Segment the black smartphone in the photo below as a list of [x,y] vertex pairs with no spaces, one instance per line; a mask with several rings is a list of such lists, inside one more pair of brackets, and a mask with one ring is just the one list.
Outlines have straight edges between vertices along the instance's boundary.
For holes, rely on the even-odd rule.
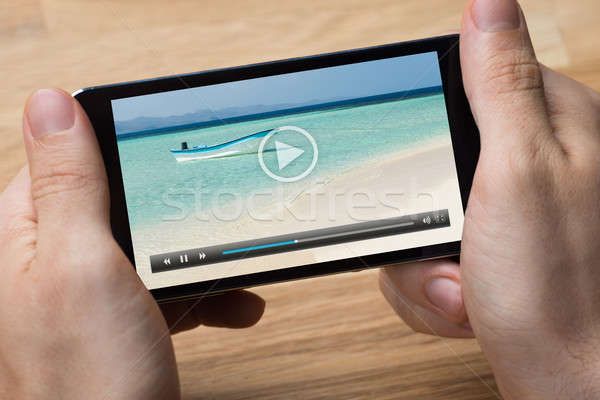
[[82,89],[74,93],[93,123],[106,165],[110,185],[112,229],[115,237],[143,281],[159,303],[263,284],[458,254],[466,205],[479,152],[479,136],[462,86],[457,35],[147,80]]

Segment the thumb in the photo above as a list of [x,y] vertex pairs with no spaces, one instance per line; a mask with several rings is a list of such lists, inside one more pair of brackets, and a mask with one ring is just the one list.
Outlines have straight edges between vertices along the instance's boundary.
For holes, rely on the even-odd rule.
[[460,43],[461,63],[465,88],[474,115],[481,133],[482,153],[491,148],[507,150],[536,150],[545,139],[551,138],[551,128],[546,106],[542,75],[530,38],[522,11],[516,0],[472,0],[464,12]]
[[42,89],[31,95],[27,102],[23,120],[25,145],[30,166],[31,186],[31,194],[38,218],[38,240],[42,242],[47,238],[54,247],[58,241],[71,239],[75,237],[88,237],[99,230],[110,232],[108,186],[103,162],[95,135],[87,116],[79,104],[66,92],[56,89]]

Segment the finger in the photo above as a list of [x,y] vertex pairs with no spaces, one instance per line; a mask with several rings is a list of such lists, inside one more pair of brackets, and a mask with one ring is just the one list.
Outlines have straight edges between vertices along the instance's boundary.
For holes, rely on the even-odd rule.
[[460,274],[458,264],[449,260],[434,260],[415,263],[405,264],[394,267],[389,267],[381,271],[380,286],[385,297],[399,316],[413,329],[418,332],[438,335],[448,337],[472,337],[473,334],[468,323],[468,318],[464,306],[460,284]]
[[474,334],[468,322],[459,324],[451,322],[432,311],[413,302],[404,296],[400,291],[396,290],[388,275],[384,273],[380,273],[380,288],[386,299],[400,318],[412,329],[416,332],[438,336],[457,338],[473,338]]
[[600,143],[600,108],[594,98],[599,95],[588,87],[541,64],[541,69],[543,77],[550,121],[556,136],[564,150],[569,154],[577,154],[590,149],[597,150]]
[[31,252],[35,249],[37,220],[31,197],[29,171],[28,166],[24,166],[9,184],[0,196],[0,244],[5,245],[18,246],[22,255],[26,252]]
[[45,237],[52,246],[56,246],[59,240],[84,237],[91,239],[93,233],[110,232],[109,221],[109,201],[107,180],[102,159],[94,132],[85,113],[79,104],[66,92],[56,89],[43,89],[32,94],[28,100],[23,119],[25,145],[30,166],[31,186],[31,193],[38,218],[38,240],[40,245]]
[[381,271],[379,281],[380,289],[388,302],[392,307],[398,316],[412,329],[416,332],[445,337],[460,338],[472,338],[474,335],[468,322],[456,323],[450,321],[439,314],[426,307],[417,304],[403,294],[404,293],[397,289],[395,283],[390,277],[388,273]]
[[464,85],[474,115],[481,133],[482,151],[515,150],[531,150],[535,153],[540,146],[551,143],[553,138],[545,101],[543,77],[533,49],[523,14],[516,0],[473,0],[464,12],[460,44],[460,51]]
[[403,264],[386,268],[382,271],[389,279],[394,289],[412,302],[418,305],[438,314],[443,318],[455,323],[464,323],[468,319],[464,307],[460,283],[460,273],[458,264],[449,260],[443,259]]
[[160,306],[172,334],[192,329],[202,325],[215,327],[238,328],[246,328],[255,325],[263,315],[265,307],[265,301],[256,294],[246,291],[233,291],[217,295],[204,297],[200,299],[190,300],[181,302],[162,304]]

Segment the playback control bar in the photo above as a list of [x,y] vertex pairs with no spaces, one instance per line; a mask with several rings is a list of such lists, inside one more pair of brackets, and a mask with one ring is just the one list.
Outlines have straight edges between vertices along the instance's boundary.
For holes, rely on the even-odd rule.
[[150,256],[151,269],[153,273],[161,272],[246,258],[266,255],[361,240],[446,227],[450,226],[448,209],[436,211],[386,219],[357,223],[296,233],[239,242],[160,254]]

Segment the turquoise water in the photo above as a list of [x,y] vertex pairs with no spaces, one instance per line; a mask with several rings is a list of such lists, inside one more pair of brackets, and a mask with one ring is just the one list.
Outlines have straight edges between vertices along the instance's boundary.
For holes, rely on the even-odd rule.
[[[273,180],[264,173],[260,167],[256,154],[216,159],[177,162],[168,150],[179,148],[181,141],[187,141],[189,145],[214,145],[256,132],[288,125],[297,126],[307,131],[316,141],[319,151],[318,161],[310,179],[325,179],[329,176],[354,167],[365,161],[375,160],[442,135],[449,135],[449,130],[443,94],[431,96],[284,116],[199,129],[117,141],[118,145],[129,217],[132,230],[161,223],[166,215],[173,215],[175,209],[165,201],[165,196],[177,195],[177,202],[192,212],[200,207],[210,207],[211,203],[198,200],[194,193],[219,191],[241,196],[256,190],[269,190],[282,185],[294,185]],[[286,174],[295,175],[305,169],[306,165],[299,162],[286,167]],[[288,137],[285,142],[311,152],[310,145],[304,140],[295,141]]]

